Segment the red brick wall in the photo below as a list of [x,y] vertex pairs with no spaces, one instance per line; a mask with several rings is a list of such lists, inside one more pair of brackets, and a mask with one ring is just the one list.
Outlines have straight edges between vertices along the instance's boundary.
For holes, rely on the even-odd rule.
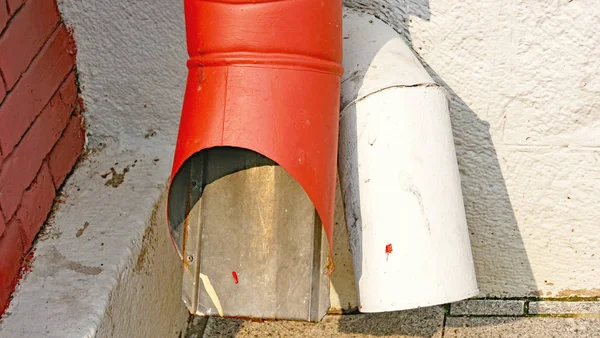
[[82,152],[84,141],[75,72],[75,47],[69,34],[61,19],[55,0],[0,0],[0,314],[6,306],[17,281],[24,256],[31,248],[34,239],[50,212],[56,193]]

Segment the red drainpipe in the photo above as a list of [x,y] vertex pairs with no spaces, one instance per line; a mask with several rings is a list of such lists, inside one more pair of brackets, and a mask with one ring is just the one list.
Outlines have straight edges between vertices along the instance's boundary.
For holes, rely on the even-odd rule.
[[185,0],[185,12],[189,60],[187,64],[189,71],[171,179],[190,156],[204,149],[226,146],[245,148],[259,153],[275,161],[300,183],[312,201],[322,221],[331,249],[332,243],[338,135],[339,102],[342,53],[342,0]]

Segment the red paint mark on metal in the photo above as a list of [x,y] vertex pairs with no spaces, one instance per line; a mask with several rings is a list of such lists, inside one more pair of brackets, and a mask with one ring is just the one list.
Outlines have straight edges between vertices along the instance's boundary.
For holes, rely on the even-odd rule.
[[390,255],[393,251],[393,248],[391,243],[389,244],[387,244],[385,248],[386,256],[386,262],[389,257],[389,253]]
[[236,285],[237,283],[238,285],[239,281],[238,276],[236,272],[234,271],[232,271],[232,276]]

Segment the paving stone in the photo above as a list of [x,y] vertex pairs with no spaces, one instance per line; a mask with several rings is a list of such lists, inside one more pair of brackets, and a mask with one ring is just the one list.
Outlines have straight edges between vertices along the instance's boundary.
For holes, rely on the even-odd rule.
[[600,301],[573,302],[551,301],[537,301],[529,303],[529,314],[600,314]]
[[524,314],[524,301],[516,300],[467,300],[451,304],[450,315],[484,315],[507,316],[516,316]]
[[444,338],[452,338],[456,337],[465,338],[475,337],[480,338],[505,338],[512,337],[525,338],[554,337],[558,338],[575,337],[600,337],[600,318],[550,318],[546,317],[542,318],[538,317],[448,317],[446,323]]
[[188,320],[188,326],[185,334],[185,338],[202,338],[208,321],[208,317],[204,316],[191,316]]
[[444,312],[442,307],[431,307],[414,310],[373,314],[343,315],[345,316],[333,315],[326,316],[320,323],[312,323],[288,321],[276,321],[254,322],[246,320],[236,319],[210,318],[203,337],[324,337],[409,337],[441,337],[443,324]]

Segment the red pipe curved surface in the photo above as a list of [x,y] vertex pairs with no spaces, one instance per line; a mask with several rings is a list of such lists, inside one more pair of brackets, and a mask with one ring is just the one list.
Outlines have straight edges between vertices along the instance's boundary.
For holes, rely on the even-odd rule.
[[275,161],[300,183],[312,201],[323,223],[331,251],[332,243],[338,133],[339,101],[342,53],[342,0],[185,0],[185,7],[189,71],[171,179],[190,156],[204,149],[225,146],[245,148],[259,153]]

